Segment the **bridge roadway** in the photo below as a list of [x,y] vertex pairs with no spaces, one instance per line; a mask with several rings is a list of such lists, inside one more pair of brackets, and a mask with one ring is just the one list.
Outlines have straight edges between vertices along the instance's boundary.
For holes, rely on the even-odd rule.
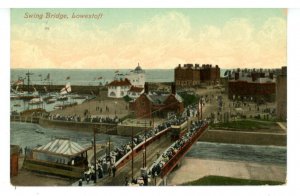
[[[124,186],[125,184],[125,177],[127,177],[130,182],[131,180],[132,171],[131,173],[132,163],[130,159],[123,167],[118,169],[116,173],[115,177],[110,176],[112,177],[107,176],[102,179],[97,179],[97,181],[96,185],[99,186]],[[146,147],[147,163],[147,167],[149,168],[157,158],[157,152],[159,151],[160,154],[166,150],[172,143],[171,138],[169,133],[168,133],[164,135],[159,139],[155,141]],[[134,178],[136,178],[140,177],[140,171],[142,167],[143,163],[143,150],[141,150],[138,155],[137,154],[134,158],[134,168],[133,172]],[[154,180],[153,182],[151,178],[151,182],[147,185],[154,185]]]

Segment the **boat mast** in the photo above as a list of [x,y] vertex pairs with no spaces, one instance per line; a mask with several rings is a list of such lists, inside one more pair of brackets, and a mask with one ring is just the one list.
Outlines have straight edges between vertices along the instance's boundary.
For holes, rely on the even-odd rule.
[[27,79],[27,92],[29,93],[30,77],[30,75],[33,75],[33,73],[30,73],[28,69],[28,72],[26,73]]

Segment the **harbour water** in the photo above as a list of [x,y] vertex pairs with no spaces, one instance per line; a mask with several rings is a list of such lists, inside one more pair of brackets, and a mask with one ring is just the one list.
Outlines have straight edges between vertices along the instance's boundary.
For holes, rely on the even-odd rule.
[[[83,146],[91,145],[91,141],[93,140],[93,132],[83,132],[66,130],[53,128],[44,128],[36,124],[25,123],[15,122],[11,122],[10,127],[10,144],[18,145],[24,149],[27,145],[28,148],[33,148],[38,145],[42,145],[46,144],[52,140],[58,138],[67,138],[78,143]],[[115,146],[119,146],[125,144],[129,142],[130,138],[114,135],[101,134],[97,134],[96,139],[97,143],[101,144],[106,143],[110,140]]]
[[18,99],[12,100],[10,101],[11,111],[21,112],[30,109],[39,108],[43,108],[47,111],[49,112],[55,110],[55,106],[58,105],[62,105],[68,102],[69,103],[73,103],[77,102],[77,104],[81,104],[85,99],[73,99],[70,97],[69,96],[68,101],[59,101],[52,103],[47,104],[47,103],[43,102],[45,103],[34,105],[29,105],[29,101],[27,100],[28,101]]

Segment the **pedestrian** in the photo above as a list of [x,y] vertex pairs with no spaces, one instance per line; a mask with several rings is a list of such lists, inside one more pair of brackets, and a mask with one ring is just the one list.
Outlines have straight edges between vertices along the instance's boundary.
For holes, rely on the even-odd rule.
[[87,184],[89,184],[90,178],[90,173],[88,173],[86,177]]
[[98,177],[99,179],[103,177],[103,170],[101,164],[99,167],[98,173]]
[[112,169],[113,175],[114,178],[115,176],[116,170],[116,166],[114,164]]
[[128,177],[125,177],[125,186],[128,186]]
[[78,186],[82,186],[82,179],[80,179],[78,185]]
[[111,166],[108,167],[108,173],[110,177],[111,175],[111,169],[112,171]]

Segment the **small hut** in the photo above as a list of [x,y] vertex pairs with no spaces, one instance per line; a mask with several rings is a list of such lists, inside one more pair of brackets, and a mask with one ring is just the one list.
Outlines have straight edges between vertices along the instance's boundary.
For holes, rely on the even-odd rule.
[[34,148],[26,159],[24,166],[27,169],[43,173],[53,174],[56,175],[69,177],[80,178],[84,170],[87,166],[88,162],[87,151],[92,148],[91,146],[87,147],[83,147],[77,143],[72,141],[68,139],[57,139],[52,141],[45,145]]
[[17,145],[10,145],[10,175],[13,176],[17,176],[18,174],[19,167],[19,163],[20,147]]

